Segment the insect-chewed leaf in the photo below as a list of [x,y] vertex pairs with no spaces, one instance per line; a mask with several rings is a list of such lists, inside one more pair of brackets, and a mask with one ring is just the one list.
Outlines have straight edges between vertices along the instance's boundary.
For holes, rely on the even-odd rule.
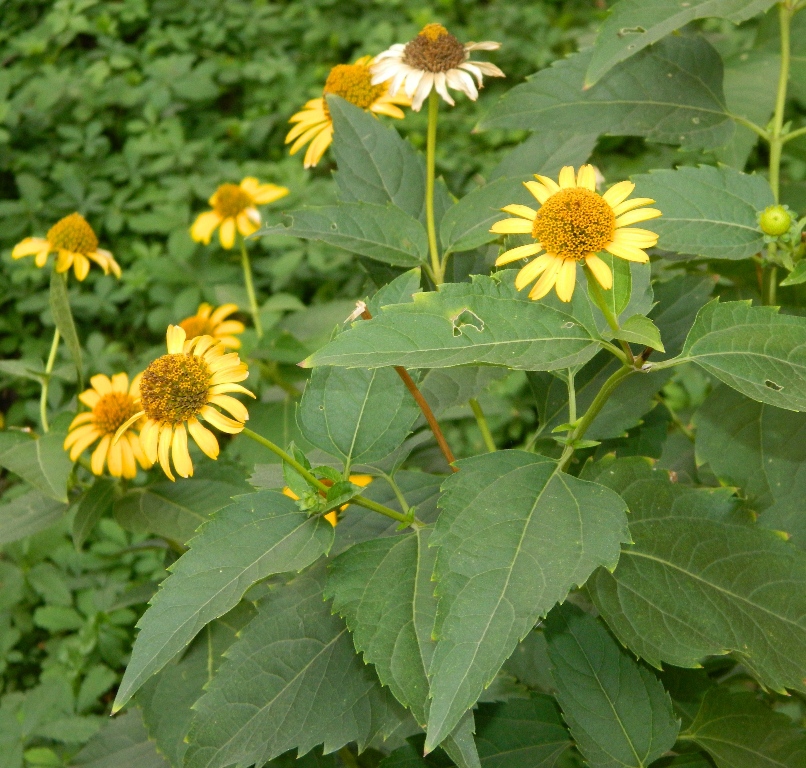
[[620,544],[629,540],[624,501],[608,488],[564,474],[554,460],[522,451],[507,450],[459,461],[460,471],[444,482],[440,514],[430,543],[438,548],[435,572],[439,602],[435,631],[437,645],[430,670],[432,703],[429,715],[427,746],[436,746],[475,702],[520,641],[544,615],[576,585],[582,584],[600,564],[612,569],[618,559]]
[[701,37],[678,36],[665,39],[613,69],[605,80],[584,91],[584,78],[592,57],[592,50],[577,53],[539,72],[528,81],[510,90],[488,114],[480,127],[534,130],[537,125],[543,131],[566,131],[568,126],[579,125],[599,134],[643,136],[653,141],[681,145],[691,148],[723,146],[731,137],[736,127],[726,112],[722,90],[723,67],[718,52]]
[[701,309],[686,339],[681,355],[682,360],[696,363],[717,378],[752,399],[782,408],[795,411],[806,411],[806,319],[796,316],[779,314],[777,308],[752,306],[747,302],[721,302],[714,300]]
[[381,686],[372,670],[355,652],[346,626],[323,599],[325,568],[317,566],[259,601],[257,614],[229,650],[225,661],[195,708],[197,713],[189,737],[190,744],[184,763],[189,768],[221,768],[232,765],[262,765],[268,760],[295,747],[301,755],[322,743],[327,754],[354,740],[362,748],[370,739],[394,729],[405,712]]
[[159,670],[189,643],[204,626],[233,608],[252,584],[273,574],[303,569],[327,552],[333,541],[333,527],[320,516],[310,517],[299,511],[291,499],[275,491],[263,491],[239,497],[216,514],[190,543],[190,550],[178,560],[138,624],[140,631],[116,698],[115,709],[122,707],[147,679]]
[[759,680],[771,688],[806,690],[806,555],[771,531],[742,522],[734,513],[735,506],[727,490],[694,490],[674,484],[641,459],[625,459],[598,465],[588,475],[618,491],[630,507],[630,532],[635,544],[624,547],[618,567],[612,575],[601,569],[588,585],[600,613],[624,645],[656,667],[663,662],[685,667],[697,666],[705,655],[734,652]]
[[592,768],[644,768],[674,745],[680,722],[675,719],[671,699],[658,679],[621,649],[597,620],[568,603],[550,612],[545,624],[552,677],[557,689],[558,700],[576,745]]
[[768,182],[762,176],[745,174],[730,167],[701,166],[696,168],[682,167],[675,170],[659,170],[633,177],[637,195],[649,197],[655,200],[656,207],[663,212],[663,217],[641,224],[647,229],[657,232],[660,238],[658,246],[667,251],[718,259],[744,259],[763,249],[764,241],[757,220],[757,212],[774,203],[773,194]]
[[170,768],[170,764],[158,751],[154,742],[149,739],[140,710],[135,709],[107,722],[106,726],[89,740],[79,753],[72,758],[70,765],[79,768]]

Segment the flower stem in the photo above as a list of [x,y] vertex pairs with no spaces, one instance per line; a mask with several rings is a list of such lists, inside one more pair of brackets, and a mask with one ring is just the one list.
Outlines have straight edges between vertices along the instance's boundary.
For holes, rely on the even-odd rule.
[[47,416],[47,403],[49,384],[51,375],[55,362],[58,347],[60,340],[60,333],[58,328],[55,328],[54,334],[44,374],[40,399],[40,420],[44,434],[49,431],[49,426]]
[[[609,308],[600,288],[598,282],[590,269],[585,265],[584,270],[587,280],[589,292],[597,306],[602,312],[611,330],[615,333],[620,330],[618,319]],[[622,340],[618,340],[620,345],[626,356],[628,361],[632,364],[634,357],[631,349],[628,343]]]
[[469,398],[469,404],[473,412],[486,447],[489,452],[495,452],[497,449],[488,425],[486,418],[480,405],[476,398]]
[[444,265],[441,261],[437,244],[434,214],[435,155],[439,97],[436,91],[432,90],[429,96],[426,159],[426,220],[431,266],[435,284],[440,286],[444,281]]
[[238,234],[241,253],[245,287],[248,295],[253,322],[258,338],[262,338],[263,331],[259,313],[259,309],[255,292],[252,273],[251,264],[245,242],[245,240],[242,235]]

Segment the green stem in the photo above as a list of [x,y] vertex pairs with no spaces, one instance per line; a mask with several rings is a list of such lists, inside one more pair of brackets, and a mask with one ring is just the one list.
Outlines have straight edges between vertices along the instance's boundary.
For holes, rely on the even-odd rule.
[[240,245],[245,287],[247,292],[254,325],[258,338],[262,338],[263,332],[253,280],[251,265],[245,241],[242,235],[238,234],[238,239]]
[[770,134],[765,129],[744,117],[729,113],[729,117],[739,124],[747,128],[758,135],[758,136],[766,141],[770,141]]
[[58,347],[60,340],[60,332],[56,327],[54,334],[44,374],[40,399],[40,420],[44,434],[49,431],[49,426],[47,416],[47,403],[49,384],[51,375],[55,362]]
[[[604,296],[595,277],[586,265],[584,269],[587,281],[589,292],[597,306],[602,312],[611,330],[616,334],[620,329],[618,319],[613,313],[608,306]],[[631,349],[628,343],[622,340],[618,340],[621,347],[630,365],[635,360]]]
[[426,157],[426,220],[431,266],[435,284],[440,285],[444,280],[444,265],[441,261],[437,245],[434,211],[435,156],[437,125],[439,102],[439,97],[436,91],[432,90],[429,97]]
[[297,399],[301,397],[301,392],[292,384],[283,378],[279,370],[279,364],[275,361],[263,362],[260,366],[261,370],[273,384],[279,387],[285,392],[293,398]]
[[491,433],[489,427],[488,423],[478,400],[474,398],[469,398],[469,404],[474,414],[484,442],[486,447],[489,452],[495,452],[497,449]]
[[403,494],[393,475],[383,474],[384,478],[386,479],[393,491],[404,513],[408,515],[409,513],[410,507]]
[[806,127],[802,127],[800,128],[785,134],[782,138],[782,143],[785,143],[805,134],[806,134]]

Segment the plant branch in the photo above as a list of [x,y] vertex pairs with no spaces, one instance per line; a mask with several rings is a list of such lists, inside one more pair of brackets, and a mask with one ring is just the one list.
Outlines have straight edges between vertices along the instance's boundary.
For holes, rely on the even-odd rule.
[[806,126],[805,126],[785,134],[781,138],[782,143],[785,143],[793,139],[806,134]]
[[49,385],[52,371],[54,366],[60,338],[59,328],[55,328],[52,343],[46,365],[42,386],[40,398],[40,420],[44,434],[49,431],[49,425],[47,417],[47,404]]
[[475,417],[485,445],[489,452],[495,452],[497,449],[491,433],[484,413],[477,399],[475,398],[469,398],[469,404]]
[[766,141],[770,142],[770,133],[766,130],[752,121],[739,115],[728,113],[728,116],[737,123],[747,128]]
[[[586,275],[589,292],[597,306],[603,314],[611,330],[616,334],[620,329],[618,319],[609,308],[600,288],[597,280],[586,264],[584,270]],[[618,340],[626,358],[626,362],[631,365],[634,359],[632,351],[628,343],[622,340]]]
[[245,286],[248,296],[253,322],[258,338],[262,338],[263,334],[262,324],[260,319],[259,308],[254,287],[251,264],[246,246],[244,237],[238,232]]
[[436,286],[440,285],[444,280],[444,266],[441,261],[437,244],[434,210],[435,160],[436,137],[439,101],[439,97],[436,90],[432,90],[429,97],[426,157],[426,219],[432,276]]

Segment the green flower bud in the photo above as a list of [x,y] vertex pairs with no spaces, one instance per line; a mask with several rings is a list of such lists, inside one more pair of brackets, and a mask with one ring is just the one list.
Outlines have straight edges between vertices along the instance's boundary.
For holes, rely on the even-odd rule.
[[786,207],[781,205],[774,205],[768,207],[761,213],[759,221],[761,229],[766,235],[773,236],[780,236],[788,232],[792,222],[792,218]]

